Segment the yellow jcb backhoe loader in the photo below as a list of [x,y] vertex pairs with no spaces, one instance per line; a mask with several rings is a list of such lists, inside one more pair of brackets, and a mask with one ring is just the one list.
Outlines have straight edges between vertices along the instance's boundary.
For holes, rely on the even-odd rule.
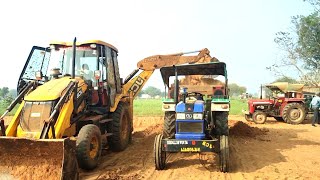
[[[138,93],[156,69],[165,66],[182,63],[194,63],[198,61],[207,61],[212,59],[207,49],[201,50],[197,56],[182,56],[186,53],[152,56],[143,60],[138,63],[138,68],[131,73],[123,82],[119,75],[118,58],[118,50],[112,45],[99,40],[92,40],[78,43],[75,38],[74,42],[51,42],[49,47],[45,48],[36,46],[33,47],[21,73],[17,87],[18,95],[0,118],[1,135],[0,140],[0,179],[79,179],[78,167],[89,170],[93,169],[98,165],[102,147],[107,146],[114,151],[120,151],[125,149],[130,141],[133,128],[133,100]],[[4,125],[4,117],[18,104],[20,104],[9,125]]]

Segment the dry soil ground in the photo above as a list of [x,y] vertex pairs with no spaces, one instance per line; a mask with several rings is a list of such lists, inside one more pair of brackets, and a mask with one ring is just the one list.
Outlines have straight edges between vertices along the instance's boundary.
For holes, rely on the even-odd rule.
[[200,179],[320,179],[320,126],[316,127],[312,127],[309,120],[299,125],[290,125],[282,122],[278,122],[270,118],[265,125],[257,125],[245,121],[243,117],[237,116],[229,116],[230,134],[229,140],[231,157],[231,170],[228,174],[219,172],[217,155],[211,154],[198,154],[182,153],[170,154],[166,169],[162,171],[158,171],[154,169],[153,146],[153,141],[156,134],[161,133],[163,119],[160,117],[134,117],[134,129],[133,142],[125,151],[116,153],[105,150],[104,151],[100,165],[96,170],[89,172],[82,171],[80,175],[81,179],[93,180],[94,179]]

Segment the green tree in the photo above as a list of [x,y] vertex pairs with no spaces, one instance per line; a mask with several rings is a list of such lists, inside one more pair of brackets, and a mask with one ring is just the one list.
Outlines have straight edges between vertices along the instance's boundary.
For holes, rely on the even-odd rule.
[[299,83],[297,80],[289,77],[283,76],[285,77],[280,77],[276,79],[273,83],[276,82],[286,82],[294,84],[295,83]]
[[148,86],[144,91],[145,94],[149,94],[150,96],[155,97],[157,95],[161,96],[161,90],[157,88],[152,86]]
[[9,88],[7,87],[2,87],[4,88],[0,88],[0,98],[4,98],[8,95],[9,91]]
[[247,89],[247,88],[243,86],[239,86],[239,85],[235,83],[232,83],[228,85],[228,86],[230,90],[229,95],[232,96],[236,96],[240,95],[244,93],[246,93]]
[[295,72],[299,77],[301,82],[309,85],[318,86],[320,79],[320,13],[319,9],[320,5],[320,0],[307,0],[314,8],[314,12],[307,16],[298,15],[292,18],[292,31],[286,32],[281,31],[276,34],[275,42],[278,44],[279,48],[283,50],[286,54],[284,58],[280,60],[278,60],[276,64],[274,64],[267,68],[274,72],[274,73],[280,77],[289,77],[288,72]]

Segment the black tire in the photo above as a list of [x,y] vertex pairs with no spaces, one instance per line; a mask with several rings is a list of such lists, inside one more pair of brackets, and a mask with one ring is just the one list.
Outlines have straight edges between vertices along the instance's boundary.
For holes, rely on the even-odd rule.
[[299,124],[305,119],[306,115],[306,111],[303,105],[299,103],[288,103],[284,108],[282,112],[282,116],[285,122],[289,123],[290,124]]
[[248,114],[246,114],[244,115],[246,120],[248,121],[252,121],[252,116]]
[[113,133],[112,135],[108,137],[108,142],[109,146],[112,151],[121,151],[125,149],[128,145],[131,137],[132,129],[131,125],[130,118],[129,108],[127,104],[123,102],[119,102],[118,106],[116,110],[112,115],[113,120],[110,124],[109,128],[108,129],[109,132]]
[[159,135],[156,135],[154,143],[154,152],[155,162],[155,166],[156,170],[163,170],[165,168],[166,162],[166,152],[164,151],[162,151],[162,143],[163,135],[161,134],[157,134]]
[[76,141],[76,154],[78,162],[80,168],[88,170],[91,170],[95,168],[98,164],[101,154],[101,134],[100,130],[97,126],[92,124],[87,124],[89,125],[86,125],[81,128]]
[[223,135],[219,137],[220,141],[220,149],[219,158],[220,164],[219,162],[220,166],[220,171],[225,173],[229,171],[229,147],[228,136]]
[[176,130],[176,126],[175,122],[176,124],[175,112],[171,111],[166,111],[165,114],[164,118],[163,133],[164,138],[174,139]]
[[267,118],[267,117],[266,113],[265,113],[261,111],[257,111],[253,113],[252,117],[253,121],[257,124],[264,124],[266,122]]
[[284,121],[282,117],[275,117],[273,118],[277,121]]
[[215,135],[219,136],[224,135],[229,135],[228,122],[228,112],[214,112],[215,118],[215,131],[214,129]]

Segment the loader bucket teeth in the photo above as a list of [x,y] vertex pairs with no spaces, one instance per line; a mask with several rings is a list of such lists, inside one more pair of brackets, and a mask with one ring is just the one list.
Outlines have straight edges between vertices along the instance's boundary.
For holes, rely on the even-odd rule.
[[0,137],[0,179],[4,178],[5,179],[78,179],[78,174],[77,163],[75,153],[75,141],[68,139],[58,139],[36,140],[27,139],[23,138],[9,137]]

